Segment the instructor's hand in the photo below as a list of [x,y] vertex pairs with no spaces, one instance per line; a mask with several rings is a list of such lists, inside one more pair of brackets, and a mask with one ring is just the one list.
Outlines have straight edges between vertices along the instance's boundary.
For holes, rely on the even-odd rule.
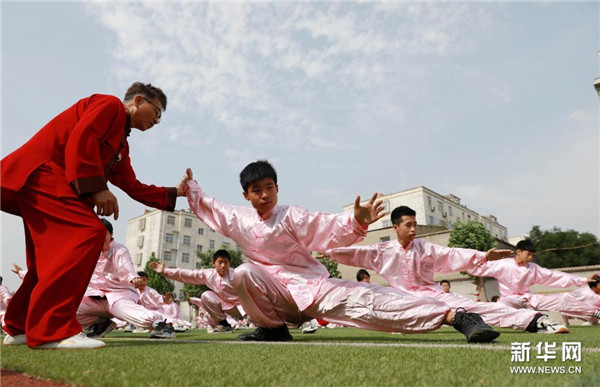
[[92,196],[92,201],[96,207],[96,213],[101,216],[108,217],[114,214],[114,219],[117,220],[119,215],[119,211],[117,198],[108,190],[105,190],[94,193]]

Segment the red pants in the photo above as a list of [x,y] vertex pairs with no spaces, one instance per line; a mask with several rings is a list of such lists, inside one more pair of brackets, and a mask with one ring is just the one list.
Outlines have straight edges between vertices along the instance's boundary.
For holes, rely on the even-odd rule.
[[70,337],[79,333],[82,329],[76,318],[76,312],[92,275],[103,245],[107,231],[93,210],[92,204],[82,199],[56,196],[56,188],[57,180],[51,168],[44,165],[32,173],[24,187],[20,191],[16,192],[2,188],[0,194],[2,211],[11,213],[22,217],[25,231],[27,265],[28,271],[22,283],[9,304],[6,312],[3,329],[12,336],[25,333],[28,346],[32,347]]

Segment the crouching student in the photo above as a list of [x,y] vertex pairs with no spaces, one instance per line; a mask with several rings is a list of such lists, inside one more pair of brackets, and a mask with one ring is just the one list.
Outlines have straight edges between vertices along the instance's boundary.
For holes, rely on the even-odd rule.
[[229,205],[207,195],[193,179],[192,170],[188,169],[182,183],[191,209],[203,222],[221,234],[232,239],[240,246],[248,262],[236,268],[232,283],[247,314],[259,327],[256,331],[238,336],[239,340],[270,341],[288,341],[292,339],[285,321],[297,324],[316,318],[343,325],[379,331],[426,332],[439,328],[443,323],[451,324],[465,334],[470,341],[491,341],[499,334],[484,323],[479,317],[462,311],[456,314],[445,304],[431,298],[418,298],[391,288],[367,283],[330,278],[326,267],[311,256],[310,251],[321,251],[331,248],[350,245],[364,239],[368,225],[383,217],[383,206],[376,193],[366,204],[361,204],[360,197],[356,198],[354,210],[339,214],[313,213],[294,205],[278,205],[277,173],[268,161],[258,161],[247,165],[239,175],[244,198],[251,203],[252,208]]
[[233,328],[226,318],[228,314],[235,319],[239,319],[243,317],[237,307],[240,303],[239,297],[230,282],[235,271],[231,267],[231,256],[227,250],[219,250],[212,256],[212,261],[214,268],[194,270],[165,267],[164,263],[160,262],[151,262],[150,267],[158,273],[162,274],[166,278],[189,284],[209,286],[210,290],[204,292],[201,296],[201,304],[203,309],[206,310],[209,324],[211,329],[207,329],[208,333],[228,332],[232,332]]
[[138,304],[139,296],[134,286],[140,286],[142,280],[136,273],[128,249],[113,239],[113,228],[110,222],[105,219],[101,219],[107,231],[105,242],[90,282],[83,299],[77,311],[77,321],[85,328],[89,328],[88,338],[101,338],[117,326],[112,320],[113,317],[131,324],[151,330],[150,338],[171,338],[175,337],[172,326],[165,322],[166,316],[157,311],[150,310]]
[[600,318],[600,276],[595,276],[592,281],[588,282],[588,286],[580,288],[564,294],[558,305],[557,309],[566,319],[573,318],[581,319],[590,325],[598,325]]
[[326,250],[325,255],[335,262],[360,267],[366,267],[377,272],[395,289],[422,297],[430,297],[444,303],[453,309],[464,308],[480,315],[485,323],[502,327],[524,330],[531,332],[556,333],[568,333],[567,328],[551,320],[546,316],[531,310],[519,310],[497,303],[477,302],[455,293],[444,291],[442,286],[435,283],[433,276],[434,272],[446,273],[466,270],[478,267],[489,261],[502,258],[511,254],[511,250],[490,249],[486,252],[469,249],[444,247],[416,238],[416,212],[407,206],[401,206],[394,209],[391,214],[391,220],[397,239],[368,246],[355,246]]

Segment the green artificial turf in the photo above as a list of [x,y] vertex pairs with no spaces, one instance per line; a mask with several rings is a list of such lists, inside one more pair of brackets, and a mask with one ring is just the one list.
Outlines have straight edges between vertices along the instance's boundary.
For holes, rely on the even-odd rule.
[[[399,335],[348,328],[320,329],[316,334],[303,334],[296,330],[291,330],[295,340],[291,343],[241,343],[234,339],[240,333],[208,334],[203,330],[194,330],[177,334],[177,341],[149,340],[146,334],[112,332],[106,338],[107,347],[102,349],[73,351],[33,350],[23,347],[2,346],[2,368],[59,381],[86,386],[340,386],[357,385],[380,386],[394,385],[419,386],[469,386],[474,385],[497,386],[586,386],[597,385],[600,378],[600,327],[571,327],[571,334],[565,335],[530,334],[501,328],[501,336],[491,345],[467,345],[463,335],[451,329],[443,328],[427,334]],[[556,359],[546,361],[536,358],[535,345],[539,342],[555,343],[560,350],[562,341],[582,343],[581,362],[563,361],[558,350]],[[581,374],[511,374],[510,366],[559,367],[581,367]],[[512,342],[531,343],[530,362],[511,362],[511,346]]]

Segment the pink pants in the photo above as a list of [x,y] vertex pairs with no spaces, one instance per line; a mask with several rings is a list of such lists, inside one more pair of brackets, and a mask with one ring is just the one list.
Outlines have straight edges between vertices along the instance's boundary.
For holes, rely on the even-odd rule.
[[501,297],[497,302],[516,309],[531,309],[541,311],[558,311],[558,305],[563,295],[564,294],[550,294],[546,295],[538,294],[533,294],[525,296],[513,296]]
[[599,309],[588,303],[582,302],[572,297],[567,294],[565,294],[558,306],[558,311],[564,316],[568,318],[575,318],[590,322],[595,325],[599,323],[598,319],[594,317],[594,313]]
[[82,327],[88,327],[97,322],[99,317],[113,318],[114,317],[118,319],[123,320],[137,327],[142,327],[148,329],[152,329],[152,323],[157,320],[165,320],[167,317],[156,311],[149,310],[129,299],[122,299],[115,302],[110,307],[106,299],[99,300],[89,297],[84,297],[77,311],[77,319]]
[[450,309],[443,303],[431,298],[418,298],[391,288],[378,285],[330,278],[323,280],[313,289],[316,294],[313,304],[301,312],[287,288],[260,267],[251,263],[245,263],[235,269],[232,285],[240,297],[242,306],[248,315],[261,327],[274,328],[283,325],[286,321],[298,324],[316,318],[343,325],[372,330],[410,333],[431,331],[440,327]]
[[516,309],[502,304],[489,302],[478,302],[454,293],[449,293],[422,291],[415,294],[424,297],[432,297],[447,304],[453,310],[461,307],[469,312],[479,314],[486,324],[506,328],[525,330],[537,313],[536,311],[527,309]]
[[207,313],[207,319],[209,323],[213,327],[217,325],[221,321],[226,319],[228,314],[229,315],[237,319],[242,318],[242,316],[238,309],[235,307],[231,309],[224,310],[222,306],[222,302],[220,298],[215,292],[211,291],[205,291],[201,296],[202,304]]

